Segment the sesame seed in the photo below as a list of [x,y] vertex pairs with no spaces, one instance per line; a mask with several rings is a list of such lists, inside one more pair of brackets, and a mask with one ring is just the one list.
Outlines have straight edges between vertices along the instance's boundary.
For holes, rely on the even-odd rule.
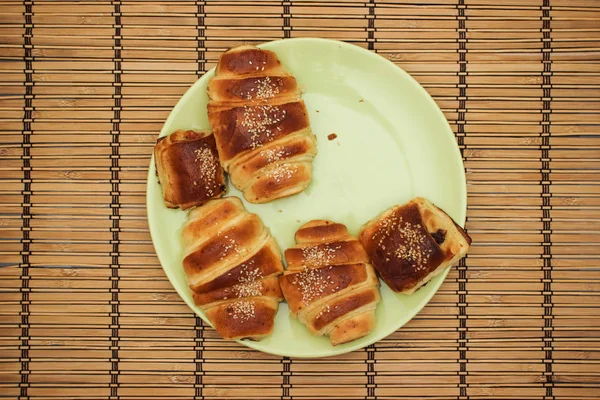
[[227,309],[229,315],[234,319],[239,320],[241,324],[252,318],[255,318],[255,301],[251,300],[242,299],[234,302],[229,305]]
[[233,289],[238,297],[253,297],[262,295],[263,290],[263,286],[261,280],[257,280],[253,281],[236,284]]
[[385,218],[380,222],[377,230],[372,238],[382,250],[386,250],[384,242],[388,238],[393,237],[396,244],[393,248],[388,250],[385,259],[388,263],[392,257],[398,259],[408,262],[418,271],[425,270],[433,250],[423,248],[428,244],[428,239],[422,229],[421,224],[413,224],[405,220],[400,216],[394,214]]
[[[251,88],[246,94],[245,98],[248,100],[252,100],[254,99],[262,101],[266,101],[274,97],[280,93],[280,87],[282,83],[281,79],[277,79],[276,78],[274,82],[270,77],[266,77],[262,79],[255,79],[256,88]],[[255,94],[251,93],[257,89]]]
[[262,295],[264,287],[260,279],[264,276],[259,268],[252,268],[254,264],[254,260],[252,260],[244,265],[241,270],[238,279],[238,283],[233,288],[238,297],[253,297]]
[[231,253],[231,250],[239,255],[246,254],[247,250],[239,245],[235,240],[226,236],[223,238],[226,239],[226,244],[223,246],[221,259]]
[[330,306],[329,304],[326,304],[325,307],[323,307],[317,316],[316,319],[320,319],[323,315],[330,312],[331,311]]
[[275,148],[269,148],[271,149],[267,149],[260,152],[260,156],[265,158],[268,164],[283,159],[286,154],[285,150],[282,148],[278,150]]
[[285,164],[280,164],[271,169],[266,172],[266,175],[271,177],[278,183],[283,182],[281,181],[292,179],[297,172],[299,168],[295,165]]
[[[209,196],[214,196],[214,187],[216,183],[217,167],[217,160],[212,150],[208,147],[203,147],[194,151],[195,155],[195,163],[198,163],[199,167],[199,177],[205,184],[205,190]],[[197,187],[197,180],[192,183]]]
[[304,267],[302,271],[295,274],[292,283],[298,287],[302,295],[302,302],[306,305],[308,305],[325,292],[325,286],[327,282],[325,281],[319,272],[318,268],[312,268]]
[[328,245],[324,247],[312,246],[303,247],[302,252],[303,261],[305,265],[314,266],[324,266],[331,263],[334,260],[336,251],[341,249],[341,244],[334,247]]
[[278,106],[264,105],[251,107],[249,106],[243,106],[243,114],[241,120],[241,125],[250,135],[250,147],[253,149],[260,147],[266,142],[270,142],[274,139],[273,128],[277,126],[283,122],[287,114],[286,110],[281,110]]

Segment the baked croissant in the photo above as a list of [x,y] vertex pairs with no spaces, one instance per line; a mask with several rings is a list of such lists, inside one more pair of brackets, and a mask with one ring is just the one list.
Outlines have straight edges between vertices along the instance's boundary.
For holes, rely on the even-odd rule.
[[445,269],[457,263],[467,252],[471,243],[470,236],[443,211],[425,198],[416,198],[401,206],[395,206],[364,225],[359,235],[360,240],[369,255],[370,259],[382,278],[392,290],[402,293],[411,294]]
[[375,309],[380,299],[379,282],[374,269],[368,262],[367,254],[357,239],[349,234],[345,225],[325,220],[314,220],[300,227],[295,236],[297,244],[284,252],[289,267],[279,279],[284,296],[289,305],[291,314],[308,327],[311,333],[318,336],[328,335],[332,344],[336,345],[348,342],[366,335],[375,327]]
[[162,187],[164,201],[168,208],[175,208],[180,207],[184,210],[201,204],[210,199],[221,197],[226,189],[224,173],[220,165],[214,136],[208,131],[177,130],[168,136],[159,138],[154,150],[157,174]]
[[280,251],[274,239],[259,217],[246,211],[241,201],[233,196],[221,199],[212,200],[201,206],[191,210],[182,232],[182,239],[184,251],[183,266],[196,305],[200,306],[219,334],[226,339],[237,339],[248,338],[258,341],[271,333],[274,325],[274,319],[279,303],[283,299],[278,279],[283,270]]
[[312,161],[316,153],[316,140],[310,129],[308,114],[296,80],[281,64],[275,53],[247,45],[231,49],[222,54],[213,77],[208,86],[208,116],[218,147],[221,164],[229,174],[232,184],[242,192],[246,200],[252,203],[262,203],[299,193],[308,186],[312,178]]

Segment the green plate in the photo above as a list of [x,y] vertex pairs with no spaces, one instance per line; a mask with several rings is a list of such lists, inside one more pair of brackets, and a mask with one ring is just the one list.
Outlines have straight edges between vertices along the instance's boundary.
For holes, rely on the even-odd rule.
[[[282,62],[296,78],[303,91],[313,131],[317,138],[318,153],[315,159],[312,184],[303,192],[294,196],[259,205],[243,202],[248,210],[260,216],[283,250],[294,245],[294,232],[304,223],[313,219],[328,219],[346,224],[352,234],[357,235],[361,225],[392,205],[401,204],[418,195],[428,198],[443,209],[460,224],[464,224],[466,211],[466,181],[461,156],[453,134],[443,114],[428,93],[402,69],[380,56],[354,45],[331,40],[304,38],[269,42],[260,47],[275,51]],[[444,272],[411,296],[394,294],[383,282],[381,287],[382,299],[376,311],[376,328],[367,336],[347,344],[333,347],[327,338],[312,336],[304,326],[290,317],[287,304],[282,302],[277,315],[273,335],[259,342],[240,341],[249,347],[272,354],[300,357],[322,357],[345,353],[367,346],[389,335],[406,323],[425,306],[441,285],[448,271]],[[150,230],[157,255],[170,282],[191,309],[207,322],[203,312],[194,305],[182,266],[182,250],[180,235],[186,212],[165,208],[152,159],[148,176],[147,205]],[[161,137],[178,129],[210,129],[207,114],[207,83],[214,74],[212,69],[195,83],[178,102],[162,128]],[[227,195],[243,198],[240,192],[230,185]],[[338,136],[332,140],[328,138],[332,133]]]

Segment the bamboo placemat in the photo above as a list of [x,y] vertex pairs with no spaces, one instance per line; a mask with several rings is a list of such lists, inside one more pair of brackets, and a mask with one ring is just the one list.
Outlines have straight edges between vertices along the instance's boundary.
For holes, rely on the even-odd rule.
[[[30,399],[223,399],[227,398],[344,399],[428,398],[433,399],[600,399],[600,2],[594,0],[514,0],[296,1],[122,1],[0,1],[0,348],[0,397]],[[341,39],[380,53],[408,71],[430,92],[447,116],[464,156],[469,189],[468,229],[475,242],[468,257],[455,267],[432,302],[408,325],[376,345],[344,356],[317,360],[291,359],[265,355],[222,340],[189,311],[166,280],[151,245],[145,217],[145,179],[152,147],[165,118],[182,93],[216,62],[219,53],[236,44],[302,36],[314,36]]]

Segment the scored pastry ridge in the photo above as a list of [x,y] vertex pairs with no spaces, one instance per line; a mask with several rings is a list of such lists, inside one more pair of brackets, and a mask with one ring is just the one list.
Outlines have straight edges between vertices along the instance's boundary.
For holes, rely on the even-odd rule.
[[207,108],[209,120],[215,136],[222,166],[230,175],[231,183],[242,192],[246,200],[253,203],[262,203],[297,193],[305,189],[312,179],[312,161],[316,153],[316,140],[310,128],[308,113],[296,80],[281,64],[275,53],[252,46],[241,46],[227,51],[221,56],[214,75],[208,86],[209,103]]
[[289,306],[291,315],[307,326],[312,334],[318,336],[328,335],[333,345],[345,343],[366,335],[375,327],[375,308],[380,299],[379,284],[375,271],[368,261],[367,254],[356,238],[348,234],[347,228],[342,224],[324,220],[314,220],[300,227],[296,234],[296,245],[284,252],[289,267],[279,279],[284,296]]
[[209,201],[209,202],[190,211],[182,232],[182,241],[184,249],[183,266],[196,305],[202,308],[205,314],[222,337],[228,339],[236,339],[249,338],[255,340],[260,340],[272,332],[279,303],[283,298],[277,277],[283,272],[280,250],[272,236],[259,217],[246,211],[240,199],[232,197]]

